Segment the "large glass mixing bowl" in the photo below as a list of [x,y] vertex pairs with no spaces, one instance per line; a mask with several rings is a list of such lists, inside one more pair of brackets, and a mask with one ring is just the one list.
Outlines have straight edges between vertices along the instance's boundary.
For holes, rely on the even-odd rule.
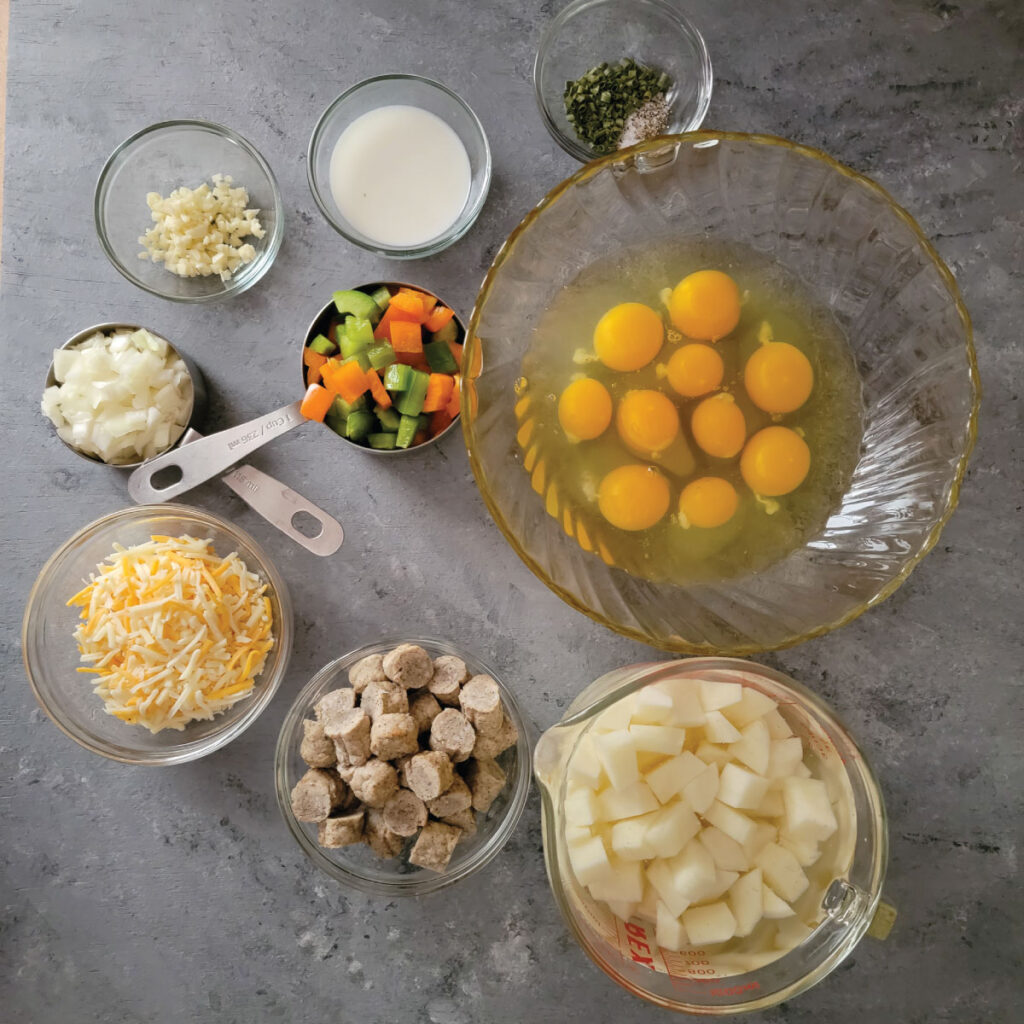
[[[744,654],[789,646],[841,626],[893,593],[934,544],[953,511],[974,438],[980,392],[970,322],[952,276],[914,221],[882,188],[818,151],[773,137],[696,131],[658,139],[590,163],[553,190],[516,228],[497,255],[478,296],[468,331],[463,427],[473,470],[485,501],[502,533],[533,572],[574,608],[624,635],[676,652]],[[516,386],[533,330],[560,290],[592,263],[638,245],[691,238],[742,243],[800,278],[814,299],[828,308],[847,337],[863,382],[864,432],[859,459],[846,493],[818,535],[765,570],[718,583],[679,585],[641,580],[583,550],[531,485],[516,438]]]

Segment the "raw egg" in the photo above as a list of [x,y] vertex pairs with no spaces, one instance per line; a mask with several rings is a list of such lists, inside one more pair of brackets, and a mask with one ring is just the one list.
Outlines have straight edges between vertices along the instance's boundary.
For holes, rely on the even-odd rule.
[[605,366],[617,371],[635,371],[647,365],[659,352],[664,338],[664,327],[661,317],[651,308],[641,303],[630,302],[617,305],[602,316],[594,330],[594,346],[597,357]]
[[729,275],[717,270],[703,270],[691,274],[682,279],[672,292],[668,304],[672,324],[687,337],[702,341],[716,341],[730,333],[736,326],[740,317],[740,294],[737,284]]
[[558,404],[558,416],[560,424],[568,437],[576,441],[591,440],[601,435],[611,422],[613,408],[611,396],[603,384],[592,378],[580,378],[570,383],[561,394]]
[[679,512],[681,525],[705,528],[712,528],[728,522],[735,513],[738,506],[738,495],[732,484],[726,480],[718,477],[702,477],[689,483],[682,491],[679,501]]
[[668,511],[670,500],[669,486],[665,477],[655,468],[639,464],[627,464],[611,471],[601,481],[598,491],[598,503],[601,514],[612,525],[626,531],[639,531],[653,526],[661,520]]
[[616,416],[616,426],[619,434],[624,443],[639,454],[653,455],[666,449],[680,433],[680,425],[678,412],[673,402],[663,392],[652,390],[631,390],[620,400]]
[[770,426],[756,433],[749,441],[743,451],[740,462],[741,473],[745,482],[757,494],[769,497],[785,495],[796,489],[806,478],[810,465],[810,450],[805,441],[793,430],[780,426]]
[[738,454],[743,447],[746,436],[746,423],[742,412],[731,395],[723,393],[706,398],[699,403],[692,413],[691,425],[694,441],[706,454],[719,458],[731,458]]
[[673,353],[667,365],[667,378],[672,389],[682,396],[690,398],[699,397],[717,389],[721,384],[724,374],[724,364],[722,358],[717,351],[708,345],[695,343],[682,346]]
[[760,347],[748,359],[744,373],[744,381],[747,392],[754,404],[766,412],[776,414],[789,413],[799,408],[806,402],[812,391],[814,375],[811,363],[801,351],[792,345],[784,342],[771,342]]

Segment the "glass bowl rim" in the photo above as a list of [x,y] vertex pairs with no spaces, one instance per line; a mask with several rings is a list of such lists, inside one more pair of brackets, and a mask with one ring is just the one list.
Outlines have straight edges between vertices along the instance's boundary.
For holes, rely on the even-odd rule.
[[[374,642],[357,647],[323,665],[301,689],[288,709],[280,729],[274,753],[275,790],[280,813],[289,832],[309,861],[317,868],[339,883],[368,895],[398,897],[427,895],[449,887],[484,868],[504,849],[522,817],[530,792],[533,775],[532,751],[535,740],[531,726],[524,716],[515,696],[486,662],[470,651],[449,641],[426,636],[389,634]],[[364,878],[332,860],[306,833],[291,811],[290,792],[285,784],[287,761],[301,722],[312,708],[312,695],[327,681],[338,677],[339,669],[347,662],[350,666],[361,658],[403,643],[424,644],[461,657],[468,657],[487,672],[498,684],[506,710],[517,727],[515,778],[508,778],[513,791],[503,817],[495,823],[494,830],[472,858],[455,871],[447,869],[441,874],[423,871],[386,881]]]
[[[674,668],[687,673],[722,669],[748,673],[794,695],[815,719],[840,735],[858,755],[858,772],[872,815],[871,825],[874,842],[870,853],[875,889],[869,895],[869,901],[843,941],[806,975],[773,994],[752,999],[748,1005],[718,1007],[672,1000],[657,993],[641,990],[604,960],[572,914],[564,885],[554,885],[551,865],[558,876],[558,853],[551,846],[558,841],[548,836],[555,829],[555,797],[538,776],[541,804],[542,838],[546,874],[553,899],[571,932],[594,966],[628,992],[663,1009],[700,1016],[729,1016],[769,1009],[816,986],[841,965],[869,931],[881,903],[890,859],[889,817],[882,788],[870,760],[835,709],[826,699],[782,670],[748,659],[716,655],[636,663],[609,671],[583,688],[552,728],[571,727],[595,716],[622,698],[647,684],[651,677]],[[581,695],[611,674],[630,673],[612,691],[577,708]],[[771,969],[775,962],[747,973]]]
[[[35,700],[50,720],[68,737],[90,752],[124,764],[165,767],[197,760],[220,749],[238,737],[256,721],[272,701],[287,671],[292,651],[294,625],[291,599],[286,583],[262,547],[248,532],[216,515],[196,507],[173,503],[129,506],[101,516],[78,530],[48,557],[33,582],[22,619],[21,640],[23,667]],[[34,674],[29,651],[28,635],[39,605],[43,588],[58,561],[80,542],[119,522],[161,513],[192,520],[217,529],[243,542],[253,550],[259,564],[249,568],[258,572],[273,589],[280,612],[277,642],[279,653],[277,666],[268,678],[265,690],[234,721],[222,723],[221,727],[201,741],[182,740],[181,744],[151,752],[132,747],[128,742],[115,748],[102,742],[97,743],[81,734],[76,722],[42,694]]]
[[[261,280],[275,260],[283,239],[284,217],[283,200],[277,180],[265,158],[246,138],[225,125],[199,118],[183,118],[155,122],[135,132],[116,146],[105,162],[98,176],[94,190],[93,209],[94,227],[102,248],[111,264],[127,280],[149,294],[171,301],[189,304],[200,304],[242,294]],[[234,142],[253,159],[268,180],[273,198],[274,226],[255,260],[256,270],[240,284],[241,274],[236,275],[219,291],[204,295],[176,295],[147,284],[131,272],[114,251],[107,234],[103,212],[103,201],[107,196],[110,174],[118,158],[142,138],[176,128],[188,128],[199,129]]]
[[[519,557],[544,584],[571,607],[593,621],[632,640],[672,653],[696,656],[730,656],[739,657],[792,647],[847,625],[894,593],[935,545],[957,507],[969,457],[976,444],[981,389],[971,320],[953,275],[913,217],[879,184],[816,148],[769,134],[702,130],[659,137],[591,161],[550,190],[521,220],[499,249],[482,282],[470,316],[463,358],[465,367],[482,366],[482,354],[477,335],[481,311],[494,286],[497,275],[519,239],[540,216],[566,192],[616,164],[631,165],[640,157],[659,154],[671,146],[709,147],[723,141],[779,147],[820,162],[878,197],[908,228],[945,285],[962,324],[972,399],[962,446],[946,500],[920,548],[901,566],[900,571],[854,608],[834,620],[771,644],[742,644],[724,649],[709,643],[691,643],[665,638],[654,638],[590,608],[553,580],[516,538],[489,489],[477,449],[475,437],[475,400],[464,401],[462,425],[468,457],[480,494],[496,526]],[[483,370],[464,373],[463,385],[475,399],[476,381]]]
[[[577,160],[586,163],[600,158],[578,139],[563,132],[552,116],[542,94],[540,85],[541,71],[547,60],[549,51],[558,35],[575,16],[590,9],[617,3],[622,0],[573,0],[550,20],[543,30],[533,64],[532,79],[535,101],[548,132],[564,151]],[[714,74],[709,52],[703,34],[683,11],[664,0],[640,0],[660,9],[675,23],[681,34],[690,40],[700,64],[697,107],[684,131],[689,132],[697,130],[706,118],[714,88]]]
[[[388,73],[363,79],[343,91],[327,106],[316,122],[307,147],[306,171],[308,184],[315,203],[323,217],[334,230],[353,245],[386,258],[399,259],[417,259],[439,253],[461,239],[475,224],[488,195],[492,176],[492,156],[487,135],[476,113],[462,97],[442,83],[425,76],[406,73]],[[448,231],[421,245],[392,247],[358,238],[339,225],[328,209],[315,175],[315,154],[318,149],[322,135],[333,113],[346,100],[365,87],[387,81],[422,83],[444,94],[466,113],[482,144],[484,155],[482,172],[483,186],[475,204],[464,209]]]

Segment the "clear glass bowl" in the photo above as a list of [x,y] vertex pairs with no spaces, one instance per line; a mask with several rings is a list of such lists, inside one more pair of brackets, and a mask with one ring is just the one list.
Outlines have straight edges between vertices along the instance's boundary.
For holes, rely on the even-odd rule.
[[[270,703],[286,671],[293,641],[292,605],[284,582],[267,555],[250,536],[227,521],[198,509],[171,504],[129,507],[100,518],[69,538],[44,565],[31,591],[23,618],[22,647],[25,668],[33,693],[45,712],[66,735],[94,753],[125,763],[164,766],[198,759],[226,745],[247,729]],[[266,593],[271,602],[276,642],[250,696],[209,721],[194,721],[181,732],[169,729],[153,734],[141,726],[127,724],[106,713],[101,698],[92,692],[90,677],[75,672],[81,663],[73,633],[79,623],[79,609],[66,604],[119,542],[126,547],[147,541],[152,534],[188,535],[211,540],[218,555],[234,552],[269,585]]]
[[[484,130],[474,112],[459,96],[440,83],[416,75],[394,74],[366,79],[344,92],[328,106],[315,126],[308,148],[307,175],[313,197],[322,214],[335,230],[353,244],[382,256],[397,259],[417,259],[441,252],[467,233],[475,221],[486,199],[491,179],[491,154]],[[372,110],[388,105],[409,105],[431,112],[447,123],[458,135],[468,155],[471,171],[470,191],[460,215],[444,233],[420,245],[409,247],[395,247],[384,245],[360,232],[344,217],[333,197],[330,185],[330,164],[334,147],[342,133],[355,119]]]
[[[652,141],[592,163],[554,189],[518,226],[500,250],[482,286],[471,318],[464,360],[463,428],[472,467],[486,504],[506,539],[535,573],[571,606],[624,635],[672,651],[696,654],[743,654],[789,646],[841,626],[893,593],[935,543],[954,509],[975,434],[980,392],[969,318],[952,276],[913,220],[883,189],[820,152],[773,137],[701,132]],[[802,279],[812,298],[829,309],[845,334],[862,377],[864,428],[861,452],[850,487],[818,536],[758,573],[714,584],[685,586],[640,580],[583,551],[532,489],[516,440],[516,386],[533,329],[558,292],[590,263],[633,246],[691,236],[744,243]]]
[[[722,1015],[764,1009],[791,998],[813,986],[839,966],[866,933],[885,939],[896,911],[881,899],[888,857],[887,820],[882,795],[871,768],[834,712],[811,692],[787,676],[759,664],[734,659],[700,658],[630,666],[610,672],[590,685],[571,704],[562,720],[540,738],[535,753],[535,769],[542,796],[543,843],[547,872],[554,896],[577,941],[606,974],[627,990],[666,1009],[695,1014]],[[774,699],[782,716],[805,745],[805,763],[839,795],[839,831],[821,847],[834,876],[822,902],[821,922],[804,942],[762,968],[736,973],[740,950],[688,950],[669,964],[656,949],[653,927],[632,923],[629,932],[622,931],[575,881],[564,839],[565,768],[578,742],[598,715],[613,703],[647,685],[679,677],[740,682]],[[625,955],[625,949],[650,956],[654,969]]]
[[601,155],[579,138],[565,114],[564,95],[567,81],[573,81],[603,61],[613,65],[625,56],[669,74],[673,82],[666,99],[670,106],[669,122],[665,132],[678,133],[696,130],[703,122],[710,104],[713,82],[712,66],[704,40],[697,29],[670,0],[573,0],[552,19],[543,33],[533,69],[534,94],[546,127],[559,146],[583,163]]
[[[388,896],[418,896],[446,888],[484,867],[499,853],[513,833],[524,808],[530,788],[531,762],[531,743],[527,725],[510,690],[489,667],[474,656],[443,641],[419,637],[394,637],[357,649],[325,665],[302,690],[288,711],[280,732],[275,755],[276,790],[279,807],[292,836],[313,864],[336,880],[368,894]],[[303,734],[302,720],[312,717],[314,704],[326,692],[348,684],[348,668],[370,654],[384,654],[401,643],[419,644],[433,657],[452,654],[463,659],[472,674],[489,674],[498,684],[505,709],[518,731],[517,743],[497,758],[509,782],[485,814],[477,815],[478,831],[474,836],[459,843],[444,873],[438,873],[407,863],[411,839],[400,857],[380,860],[366,845],[329,849],[318,846],[316,825],[297,821],[291,809],[290,792],[308,767],[298,754]]]
[[[99,175],[94,200],[94,220],[101,245],[114,267],[127,279],[148,293],[176,302],[201,303],[243,293],[261,279],[273,263],[283,240],[283,205],[277,183],[267,162],[249,142],[227,127],[201,120],[174,120],[154,124],[129,137],[114,150]],[[164,196],[180,186],[194,188],[204,182],[211,183],[213,174],[229,175],[235,185],[248,189],[250,207],[260,209],[259,220],[266,233],[262,239],[247,238],[257,251],[253,261],[237,270],[228,282],[218,276],[183,278],[167,270],[163,264],[138,258],[144,248],[137,240],[153,225],[145,196],[154,190]]]

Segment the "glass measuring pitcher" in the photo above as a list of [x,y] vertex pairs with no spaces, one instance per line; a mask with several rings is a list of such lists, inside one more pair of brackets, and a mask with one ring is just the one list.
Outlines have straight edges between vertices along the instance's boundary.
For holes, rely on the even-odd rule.
[[[561,721],[540,737],[533,760],[543,802],[543,845],[549,881],[559,907],[579,943],[601,969],[629,991],[665,1008],[696,1014],[720,1015],[764,1009],[790,998],[819,982],[842,962],[865,933],[885,939],[895,918],[895,910],[880,900],[888,852],[886,815],[876,779],[854,742],[835,715],[819,698],[783,674],[753,662],[726,658],[699,658],[628,666],[600,677],[576,698]],[[703,949],[663,950],[656,945],[654,924],[638,919],[622,922],[605,904],[594,901],[575,878],[566,848],[564,805],[567,765],[579,741],[605,709],[642,687],[670,679],[692,679],[739,682],[772,698],[792,731],[804,741],[805,763],[835,798],[839,829],[822,847],[821,857],[809,871],[816,874],[823,896],[816,915],[818,923],[804,940],[782,955],[756,948],[756,935]]]

